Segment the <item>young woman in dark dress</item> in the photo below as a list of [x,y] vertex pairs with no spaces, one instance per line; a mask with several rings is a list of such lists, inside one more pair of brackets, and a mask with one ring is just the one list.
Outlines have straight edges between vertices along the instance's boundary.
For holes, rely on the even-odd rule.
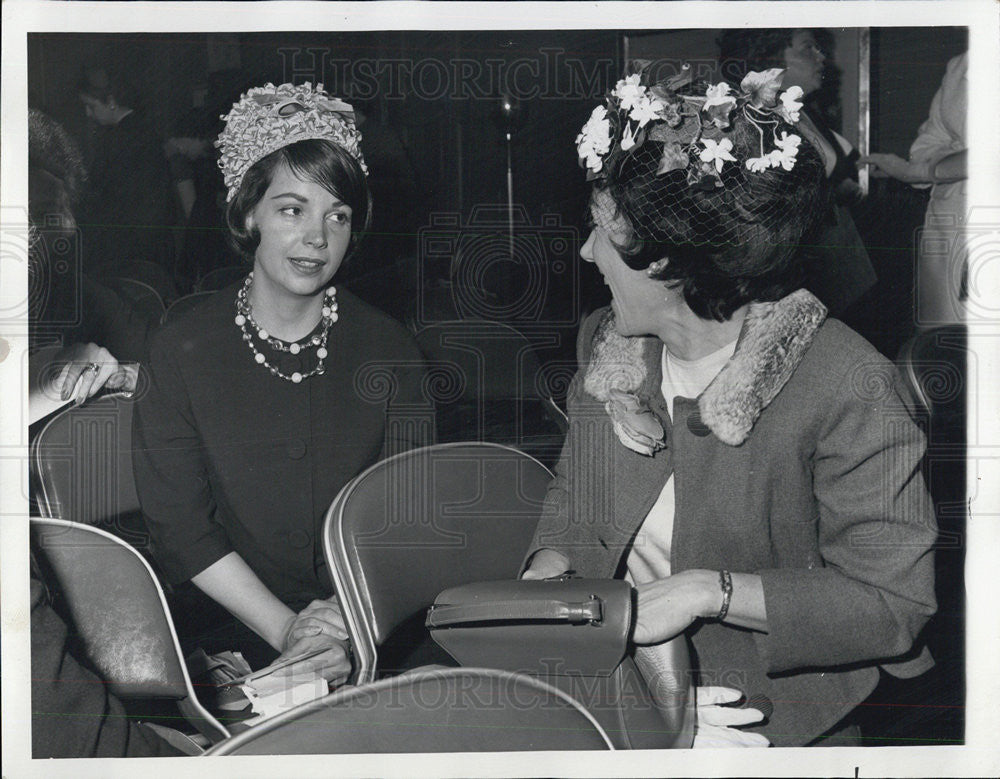
[[386,455],[420,443],[405,424],[391,424],[391,405],[421,405],[422,361],[406,329],[334,284],[336,273],[354,252],[371,216],[371,201],[351,107],[310,85],[267,85],[247,92],[229,114],[218,144],[229,197],[227,219],[233,240],[253,266],[246,279],[222,291],[165,328],[154,339],[149,354],[150,390],[136,404],[134,464],[137,484],[156,559],[172,582],[191,581],[236,618],[216,631],[222,648],[241,649],[253,666],[326,648],[317,658],[296,665],[292,671],[317,670],[334,682],[350,671],[347,635],[322,553],[321,525],[329,504],[348,480]]

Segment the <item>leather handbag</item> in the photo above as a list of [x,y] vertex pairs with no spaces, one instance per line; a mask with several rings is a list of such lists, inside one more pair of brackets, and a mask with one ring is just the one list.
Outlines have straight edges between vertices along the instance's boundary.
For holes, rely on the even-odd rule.
[[425,621],[435,641],[463,666],[500,669],[533,675],[575,697],[599,721],[618,749],[687,748],[693,743],[694,715],[694,694],[687,643],[683,635],[662,646],[654,679],[649,683],[639,671],[630,641],[634,618],[633,588],[625,580],[564,578],[553,580],[512,580],[471,583],[440,592]]

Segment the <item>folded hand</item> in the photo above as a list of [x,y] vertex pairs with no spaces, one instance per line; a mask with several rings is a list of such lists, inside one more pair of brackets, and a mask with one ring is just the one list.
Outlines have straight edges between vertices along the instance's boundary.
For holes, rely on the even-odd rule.
[[138,370],[137,364],[120,364],[108,350],[93,343],[75,343],[60,351],[53,359],[53,364],[66,363],[50,386],[53,392],[58,393],[62,400],[73,400],[78,406],[94,395],[103,387],[130,392],[135,389]]
[[346,626],[338,601],[335,596],[329,599],[313,601],[291,620],[286,630],[283,645],[283,649],[286,654],[291,646],[296,642],[304,638],[322,634],[341,641],[347,641],[349,637]]
[[277,658],[275,664],[315,652],[320,653],[273,672],[273,678],[286,678],[295,681],[298,677],[307,680],[315,675],[323,676],[332,686],[341,683],[350,675],[351,667],[348,641],[336,639],[323,633],[299,639]]

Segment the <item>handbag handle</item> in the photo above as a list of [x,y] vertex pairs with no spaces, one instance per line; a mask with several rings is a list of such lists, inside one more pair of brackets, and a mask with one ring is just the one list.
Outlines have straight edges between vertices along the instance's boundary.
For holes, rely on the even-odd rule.
[[429,607],[425,625],[430,628],[441,627],[471,622],[498,621],[554,621],[575,624],[599,624],[603,617],[601,600],[594,595],[586,602],[569,602],[553,599],[535,599],[511,600],[463,604],[436,604]]

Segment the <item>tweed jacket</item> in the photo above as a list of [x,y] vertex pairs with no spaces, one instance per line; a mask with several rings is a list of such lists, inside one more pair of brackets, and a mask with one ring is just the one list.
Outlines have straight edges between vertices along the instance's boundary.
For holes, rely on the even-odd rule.
[[[763,583],[768,629],[766,634],[702,620],[688,628],[700,684],[727,685],[771,700],[774,712],[759,729],[776,745],[806,745],[836,725],[875,689],[880,665],[900,676],[917,675],[933,664],[916,639],[935,608],[932,549],[937,533],[934,512],[919,469],[925,440],[907,412],[894,367],[859,336],[836,320],[825,320],[825,309],[809,292],[801,290],[776,303],[752,305],[733,357],[698,399],[675,398],[672,424],[660,388],[662,343],[656,338],[624,338],[613,332],[613,314],[606,309],[594,313],[582,326],[578,346],[580,366],[569,395],[570,429],[529,555],[540,548],[556,548],[569,558],[571,568],[584,577],[622,577],[633,539],[671,473],[676,484],[670,570],[719,569],[758,574]],[[648,406],[664,431],[663,447],[648,455],[622,444],[608,411],[607,388],[624,386]]]

